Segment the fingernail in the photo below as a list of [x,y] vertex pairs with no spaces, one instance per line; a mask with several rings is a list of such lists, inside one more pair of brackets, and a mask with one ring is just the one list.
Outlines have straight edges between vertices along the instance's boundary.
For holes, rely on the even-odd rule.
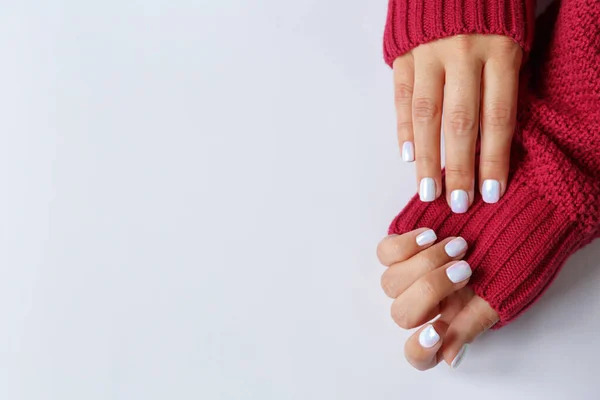
[[488,180],[483,181],[482,189],[481,194],[482,192],[482,198],[484,202],[489,203],[495,203],[499,201],[500,195],[500,182],[496,180]]
[[463,190],[454,190],[451,194],[451,208],[454,213],[464,213],[468,210],[469,204],[469,200],[467,192]]
[[436,185],[434,179],[429,177],[423,178],[420,182],[420,186],[419,190],[420,200],[424,202],[431,202],[435,200],[436,190]]
[[402,146],[402,158],[404,162],[413,162],[414,160],[414,146],[413,142],[409,141],[405,141]]
[[466,352],[467,347],[466,343],[460,350],[459,352],[451,363],[451,368],[453,369],[457,369],[459,366]]
[[424,232],[423,232],[416,237],[416,242],[418,246],[424,246],[432,243],[436,241],[437,237],[434,231],[430,229],[429,229]]
[[459,261],[446,269],[446,273],[449,279],[454,283],[458,283],[464,281],[470,277],[472,273],[470,266],[466,261]]
[[440,338],[439,334],[437,333],[432,325],[430,325],[423,329],[419,335],[419,342],[422,347],[426,348],[430,348],[436,345]]
[[468,246],[466,240],[461,237],[457,237],[446,244],[444,248],[447,255],[451,257],[455,257],[462,253],[466,250]]

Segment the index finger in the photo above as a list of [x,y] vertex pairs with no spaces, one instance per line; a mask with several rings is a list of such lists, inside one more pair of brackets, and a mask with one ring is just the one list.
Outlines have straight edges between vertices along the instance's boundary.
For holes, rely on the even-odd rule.
[[377,248],[377,255],[380,263],[386,266],[390,266],[396,263],[404,261],[410,258],[422,250],[431,246],[437,240],[437,236],[433,230],[426,228],[420,228],[401,235],[390,235],[384,238],[379,244]]

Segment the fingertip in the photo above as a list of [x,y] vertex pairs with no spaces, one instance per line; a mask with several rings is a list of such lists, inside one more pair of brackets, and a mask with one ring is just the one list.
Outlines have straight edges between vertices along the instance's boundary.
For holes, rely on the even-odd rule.
[[502,185],[499,180],[491,179],[484,179],[481,186],[481,190],[482,200],[486,203],[490,204],[494,204],[498,202],[502,195]]
[[449,365],[452,369],[456,369],[459,367],[463,360],[467,350],[468,346],[467,344],[464,344],[459,350],[458,352],[453,358]]
[[427,228],[420,228],[418,233],[415,239],[416,242],[419,247],[424,248],[428,247],[437,241],[437,236],[434,230]]
[[418,330],[406,341],[404,349],[406,359],[412,366],[418,370],[423,371],[433,368],[441,361],[442,355],[440,351],[444,342],[444,336],[448,327],[446,323],[439,321],[431,322],[425,325]]

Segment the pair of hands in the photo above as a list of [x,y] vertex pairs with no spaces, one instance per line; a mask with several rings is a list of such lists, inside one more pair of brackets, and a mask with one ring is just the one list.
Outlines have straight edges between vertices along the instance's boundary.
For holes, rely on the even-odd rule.
[[394,73],[395,103],[397,117],[397,133],[403,160],[407,162],[416,161],[416,170],[420,199],[426,202],[435,201],[442,193],[440,141],[442,124],[445,140],[446,172],[445,179],[447,201],[454,213],[465,213],[474,200],[475,192],[475,160],[477,140],[481,131],[481,139],[478,188],[484,201],[488,203],[496,203],[506,190],[509,167],[511,142],[515,128],[519,73],[523,53],[521,47],[509,37],[493,35],[459,35],[420,45],[393,62]]
[[[467,243],[462,237],[450,237],[436,243],[437,237],[432,229],[422,228],[400,235],[390,235],[382,240],[376,250],[380,262],[387,267],[381,278],[381,284],[385,294],[394,300],[391,309],[391,317],[403,329],[421,328],[410,336],[405,345],[405,355],[410,364],[421,371],[435,367],[443,359],[453,368],[458,367],[467,344],[498,322],[499,316],[483,299],[475,295],[471,289],[466,286],[471,275],[471,269],[468,263],[462,260],[467,250]],[[427,322],[439,315],[440,317],[433,322]]]
[[[484,203],[497,203],[506,190],[509,170],[511,144],[515,128],[519,75],[523,53],[521,47],[509,37],[493,35],[459,35],[420,45],[393,62],[397,133],[403,160],[407,162],[415,161],[420,201],[430,202],[442,195],[441,154],[440,149],[442,126],[445,140],[445,170],[446,200],[454,213],[465,213],[474,201],[477,141],[481,132],[478,185]],[[458,367],[467,345],[500,320],[497,312],[466,286],[471,275],[471,267],[462,259],[467,251],[467,242],[461,238],[447,238],[435,244],[437,237],[431,229],[423,228],[405,234],[388,236],[379,244],[377,252],[380,262],[387,267],[381,281],[383,290],[393,301],[391,312],[393,320],[404,329],[420,328],[406,341],[405,357],[416,369],[423,370],[434,368],[442,359],[453,368]],[[427,322],[438,316],[434,322]]]

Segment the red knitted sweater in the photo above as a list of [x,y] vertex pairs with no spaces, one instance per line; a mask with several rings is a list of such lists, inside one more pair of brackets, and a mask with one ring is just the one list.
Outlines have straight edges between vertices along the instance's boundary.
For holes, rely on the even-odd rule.
[[[536,22],[535,38],[529,60],[523,71],[519,99],[518,125],[513,146],[509,184],[505,194],[497,204],[485,204],[478,195],[468,213],[452,214],[443,195],[433,203],[423,203],[415,196],[391,224],[389,233],[401,233],[420,227],[431,227],[441,236],[460,235],[470,243],[467,259],[474,268],[471,284],[475,292],[489,303],[500,315],[499,327],[513,320],[543,293],[567,258],[574,252],[600,236],[600,0],[563,0],[548,9]],[[422,43],[457,33],[501,33],[510,36],[528,50],[531,42],[533,3],[516,0],[502,1],[454,0],[391,0],[385,35],[385,57],[389,64],[394,58]]]

